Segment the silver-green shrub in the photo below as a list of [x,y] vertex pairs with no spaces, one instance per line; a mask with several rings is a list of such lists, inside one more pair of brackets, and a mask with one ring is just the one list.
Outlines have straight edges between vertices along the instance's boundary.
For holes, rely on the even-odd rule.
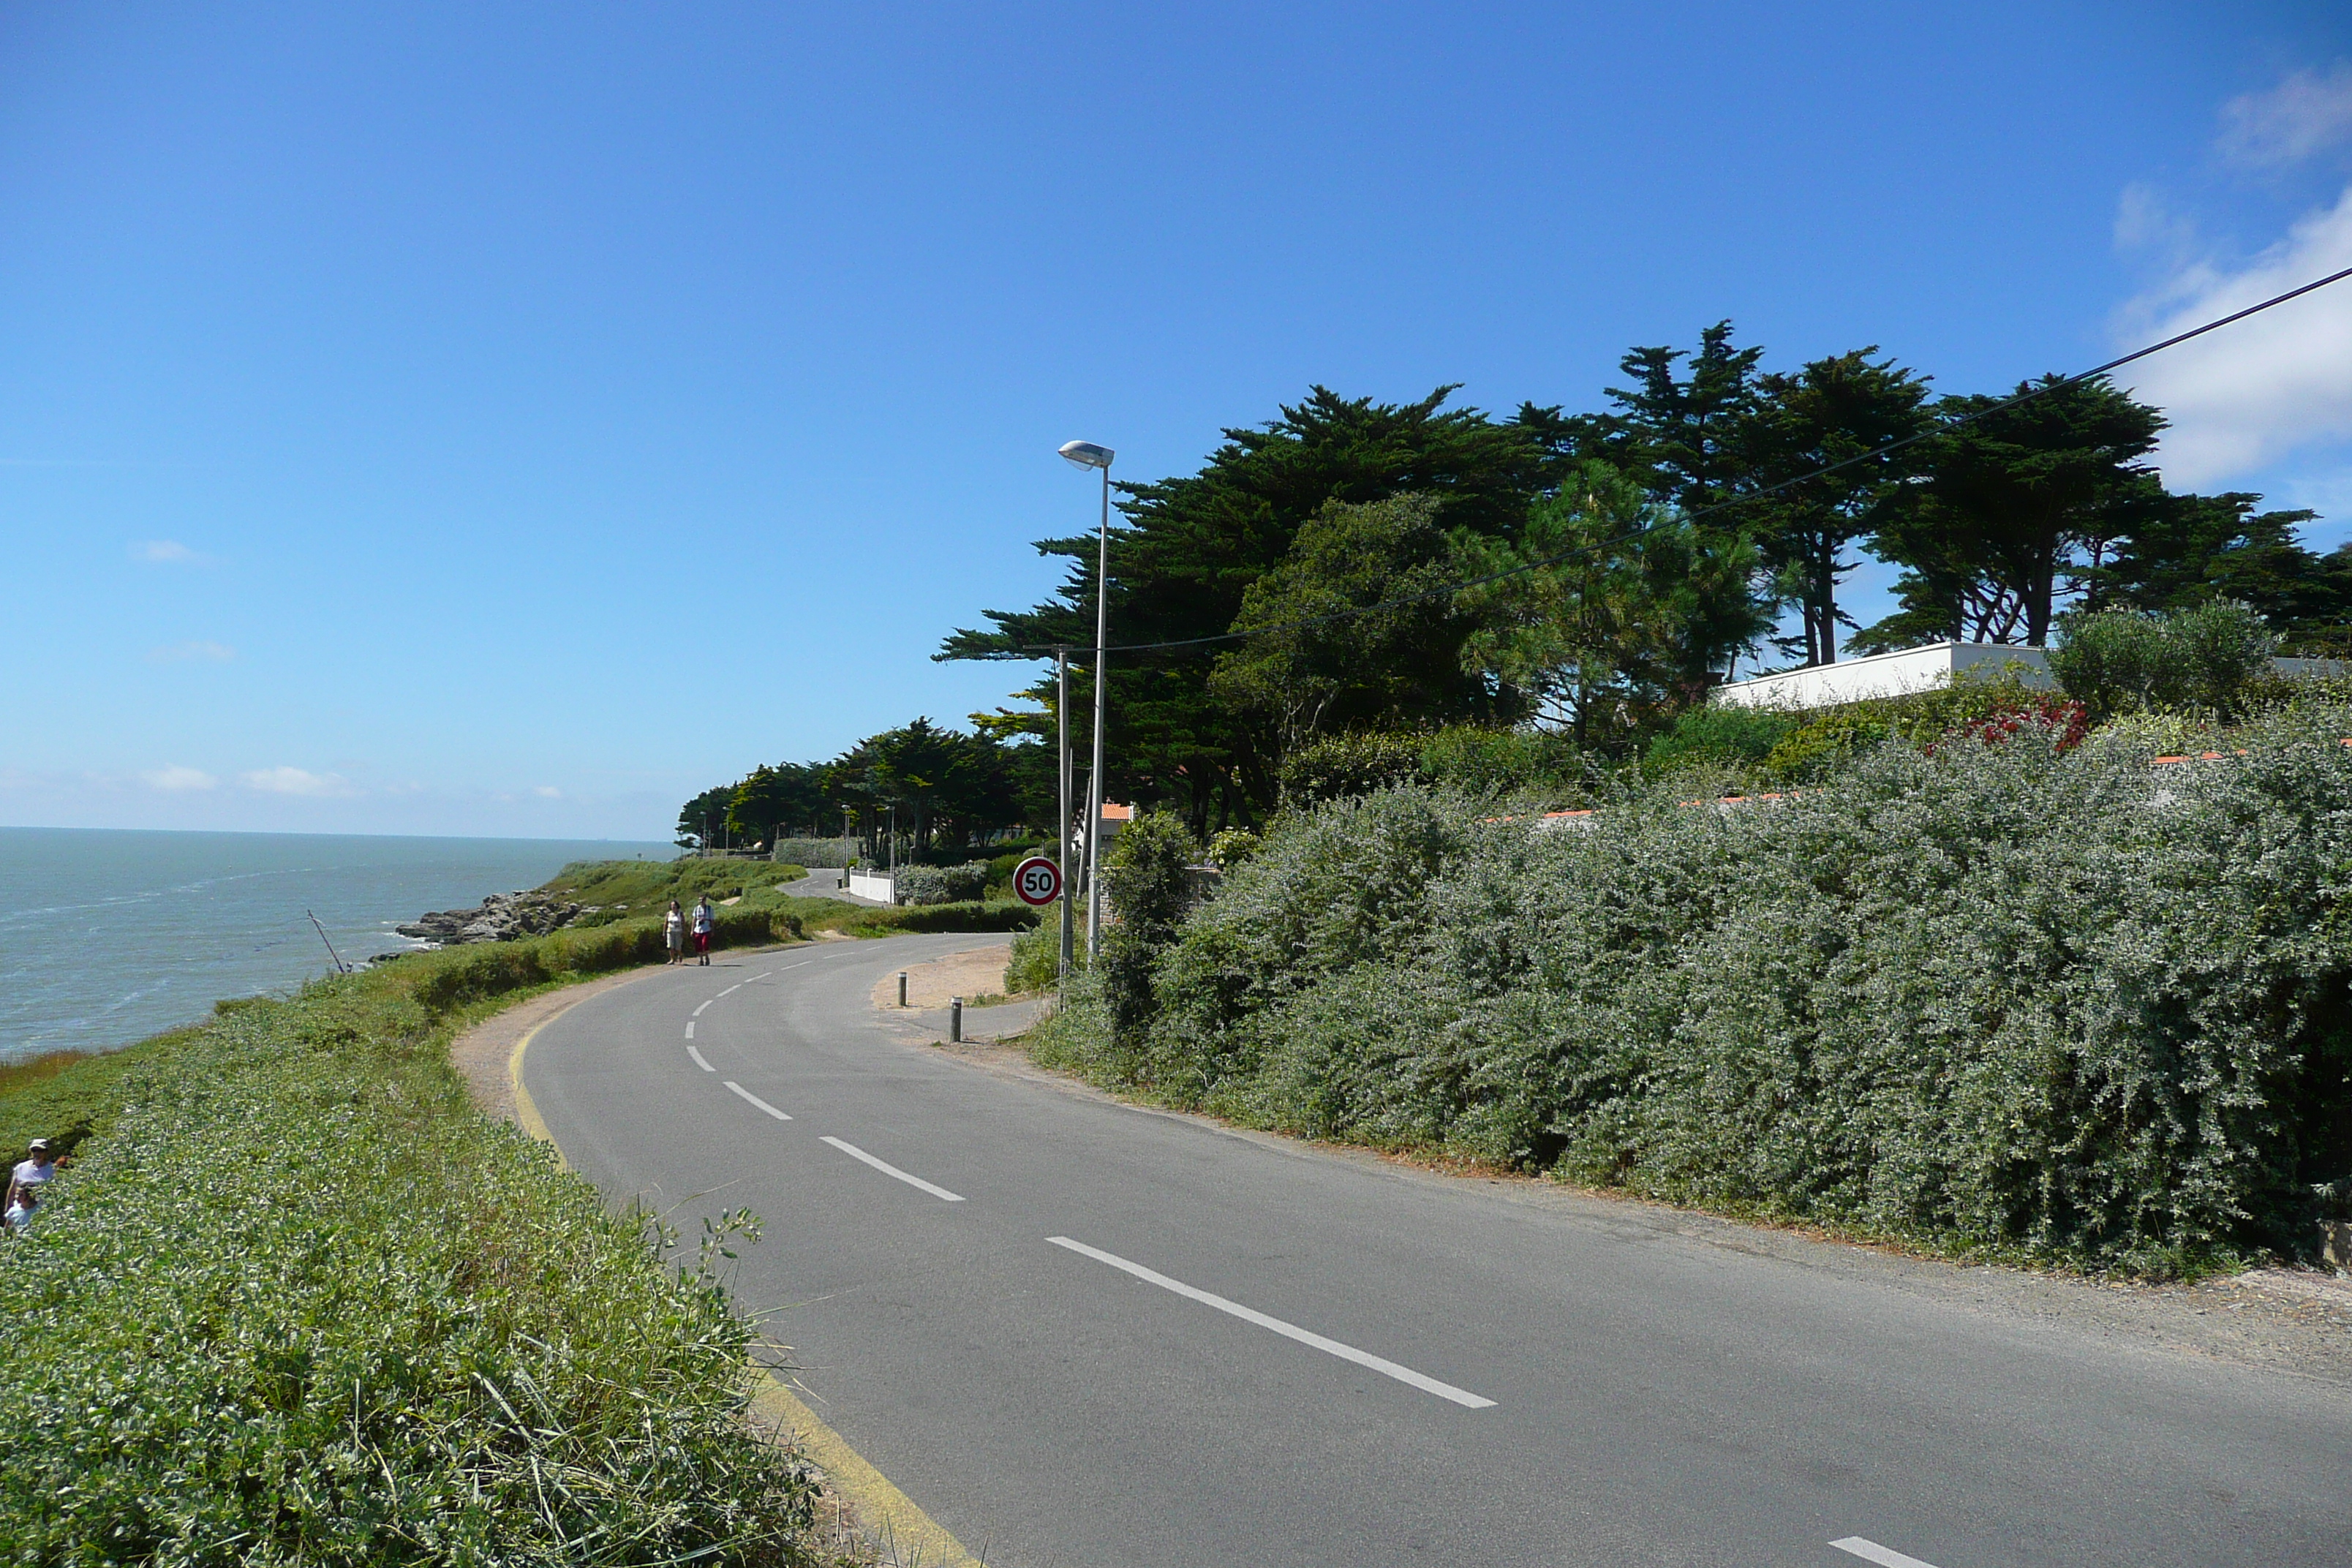
[[746,1363],[756,1336],[707,1269],[668,1269],[638,1216],[608,1215],[595,1189],[561,1169],[551,1150],[474,1112],[444,1053],[446,1036],[398,968],[323,981],[289,1002],[257,1000],[142,1051],[105,1091],[113,1110],[28,1234],[0,1239],[0,1284],[11,1306],[9,1345],[0,1363],[0,1557],[22,1563],[811,1563],[812,1483],[743,1422]]
[[1094,989],[1080,985],[1041,1038],[1048,1057],[1260,1125],[1381,1143],[1427,1143],[1677,1200],[1828,1221],[1955,1246],[2163,1272],[2252,1248],[2301,1249],[2312,1184],[2352,1174],[2352,711],[2305,709],[2236,733],[2245,754],[2154,767],[2131,747],[2062,749],[2056,729],[1874,749],[1816,787],[1774,802],[1688,806],[1671,786],[1560,825],[1502,819],[1468,797],[1402,787],[1286,818],[1158,955],[1149,1028],[1114,1042]]
[[858,858],[860,851],[859,841],[850,838],[781,838],[772,847],[769,858],[772,861],[793,864],[808,868],[844,868]]
[[988,880],[989,862],[976,861],[950,867],[903,866],[897,870],[894,889],[899,902],[909,905],[934,905],[981,899]]

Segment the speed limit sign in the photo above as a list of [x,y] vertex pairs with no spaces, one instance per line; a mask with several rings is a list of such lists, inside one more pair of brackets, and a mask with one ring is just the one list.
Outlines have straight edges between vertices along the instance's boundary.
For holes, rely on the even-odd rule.
[[1058,866],[1053,859],[1041,856],[1034,856],[1022,861],[1014,869],[1013,876],[1013,890],[1023,902],[1034,907],[1042,907],[1052,904],[1060,897],[1063,879]]

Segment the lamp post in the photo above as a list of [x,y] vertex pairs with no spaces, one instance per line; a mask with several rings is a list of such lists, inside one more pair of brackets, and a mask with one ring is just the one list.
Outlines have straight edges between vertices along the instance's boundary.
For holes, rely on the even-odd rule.
[[1098,954],[1101,904],[1098,873],[1102,808],[1104,804],[1104,775],[1108,565],[1108,473],[1115,455],[1112,449],[1090,442],[1073,440],[1058,448],[1061,456],[1076,467],[1101,471],[1101,500],[1097,588],[1097,632],[1094,666],[1095,706],[1091,772],[1089,776],[1085,861],[1088,905],[1087,951],[1090,965]]
[[1060,873],[1061,923],[1057,975],[1066,980],[1073,960],[1074,898],[1069,863],[1070,852],[1072,773],[1067,721],[1067,646],[1055,647],[1057,683],[1058,800],[1058,837],[1056,861]]

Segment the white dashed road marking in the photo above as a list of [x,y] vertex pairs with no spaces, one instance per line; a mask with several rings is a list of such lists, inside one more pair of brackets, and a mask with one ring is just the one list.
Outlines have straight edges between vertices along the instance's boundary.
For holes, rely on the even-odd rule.
[[685,1038],[690,1041],[695,1038],[695,1024],[690,1020],[686,1026]]
[[793,1120],[789,1114],[776,1108],[747,1090],[732,1080],[725,1080],[725,1087],[750,1104],[779,1121]]
[[693,1016],[698,1017],[705,1009],[711,1005],[717,998],[711,998],[699,1005],[694,1011]]
[[1050,1237],[1049,1243],[1118,1268],[1150,1283],[1472,1409],[1491,1407],[1496,1403],[1396,1363],[1185,1284],[1138,1264],[1063,1237]]
[[896,1167],[836,1137],[824,1136],[822,1141],[887,1174],[948,1202],[954,1203],[965,1201],[961,1195],[917,1177]]
[[[728,987],[719,994],[719,998],[712,998],[716,1000],[730,994],[736,989],[740,989],[742,983],[738,983]],[[705,1005],[709,1005],[706,1002]]]
[[697,1047],[690,1045],[688,1047],[688,1054],[702,1070],[709,1072],[716,1070],[701,1055]]
[[1880,1545],[1864,1538],[1857,1537],[1846,1538],[1829,1543],[1832,1547],[1877,1565],[1881,1568],[1934,1568],[1931,1564]]

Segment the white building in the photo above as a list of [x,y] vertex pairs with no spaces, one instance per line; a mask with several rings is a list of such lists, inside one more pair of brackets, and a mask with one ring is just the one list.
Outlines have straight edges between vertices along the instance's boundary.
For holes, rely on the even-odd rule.
[[[2057,689],[2043,649],[2014,645],[1944,642],[1920,647],[1861,658],[1832,665],[1808,667],[1724,685],[1711,694],[1717,703],[1759,708],[1807,710],[1877,698],[1898,696],[1947,686],[1958,677],[1987,680],[2011,676],[2029,689]],[[2282,658],[2273,662],[2281,675],[2344,675],[2352,672],[2352,661]]]

